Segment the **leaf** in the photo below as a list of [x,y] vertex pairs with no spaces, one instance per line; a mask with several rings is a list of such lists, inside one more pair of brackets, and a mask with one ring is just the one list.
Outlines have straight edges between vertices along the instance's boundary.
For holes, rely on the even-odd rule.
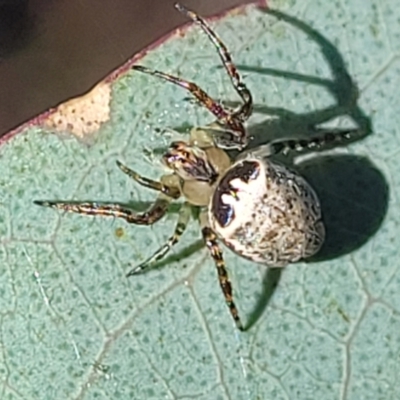
[[[224,252],[241,316],[251,327],[244,334],[236,331],[220,291],[214,266],[201,244],[199,229],[195,221],[169,257],[148,273],[127,280],[125,273],[161,245],[172,232],[176,218],[175,212],[152,227],[130,226],[123,221],[64,214],[32,204],[34,199],[59,199],[133,202],[142,206],[153,199],[154,193],[140,188],[117,169],[116,159],[155,180],[164,172],[158,156],[172,138],[164,129],[202,125],[213,120],[207,112],[188,101],[183,90],[149,76],[129,71],[129,65],[105,82],[111,89],[111,103],[106,118],[92,119],[103,126],[90,136],[90,143],[71,136],[63,119],[63,136],[46,126],[50,113],[30,122],[8,137],[1,150],[0,207],[0,280],[2,398],[28,399],[162,399],[396,399],[399,378],[400,330],[399,210],[400,164],[399,117],[397,95],[399,84],[399,10],[393,1],[339,2],[274,1],[269,4],[276,12],[247,7],[244,12],[231,14],[212,24],[231,50],[257,103],[248,129],[259,143],[278,137],[305,137],[313,126],[333,127],[360,126],[369,134],[364,140],[300,161],[298,167],[320,195],[327,228],[327,243],[318,256],[310,262],[291,265],[283,270],[270,270],[239,258],[228,250]],[[226,102],[238,101],[209,41],[195,26],[165,41],[139,61],[146,66],[189,78]],[[84,125],[90,124],[91,114],[84,111]],[[67,111],[75,108],[64,107],[62,117],[68,119]]]

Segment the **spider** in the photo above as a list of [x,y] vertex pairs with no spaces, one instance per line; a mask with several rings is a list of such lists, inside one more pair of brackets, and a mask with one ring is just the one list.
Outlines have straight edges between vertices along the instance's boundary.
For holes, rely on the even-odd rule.
[[244,150],[248,144],[249,138],[245,123],[252,114],[252,95],[239,74],[224,43],[204,20],[194,12],[176,3],[176,9],[187,16],[203,30],[215,47],[234,88],[243,102],[237,109],[228,109],[211,97],[196,84],[178,77],[137,65],[132,69],[156,76],[180,86],[190,93],[215,116],[216,121],[203,128],[196,127],[191,130],[189,141],[174,141],[161,159],[172,173],[163,175],[158,182],[144,177],[117,161],[118,168],[142,186],[158,192],[158,196],[150,208],[144,213],[136,213],[133,209],[117,203],[103,204],[95,202],[35,201],[35,204],[75,213],[90,215],[108,216],[125,219],[129,223],[141,225],[153,225],[165,215],[171,202],[181,197],[185,199],[180,209],[174,233],[153,255],[127,273],[128,277],[142,272],[164,257],[180,239],[188,224],[193,206],[199,209],[199,222],[203,239],[216,267],[220,286],[226,302],[237,328],[244,329],[233,299],[232,290],[219,242],[221,242],[241,257],[271,267],[281,267],[314,255],[320,249],[326,234],[322,220],[320,203],[313,189],[302,176],[270,158],[278,153],[285,154],[291,151],[316,150],[330,143],[350,138],[350,131],[344,132],[327,133],[307,140],[281,140],[270,142],[255,149],[242,152],[233,160],[225,150],[235,149]]

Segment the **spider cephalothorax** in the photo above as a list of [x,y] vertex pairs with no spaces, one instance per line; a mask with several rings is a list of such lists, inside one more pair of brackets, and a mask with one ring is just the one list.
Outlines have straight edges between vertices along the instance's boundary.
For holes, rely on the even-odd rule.
[[216,122],[203,128],[192,128],[189,141],[173,142],[163,157],[164,163],[172,172],[156,181],[145,178],[118,162],[120,169],[141,185],[159,192],[158,197],[148,211],[141,214],[121,204],[79,203],[52,201],[35,201],[40,205],[83,214],[110,216],[124,218],[128,223],[151,225],[164,216],[171,201],[183,197],[184,199],[174,233],[163,246],[148,259],[128,272],[128,276],[139,273],[162,258],[180,238],[188,223],[192,207],[199,207],[199,221],[204,240],[217,268],[219,281],[227,303],[238,328],[243,328],[232,297],[232,290],[218,242],[220,240],[237,254],[250,260],[272,267],[282,267],[315,254],[321,247],[325,234],[319,201],[313,189],[300,175],[269,158],[275,154],[323,147],[325,143],[350,137],[351,132],[328,133],[311,139],[298,141],[288,140],[278,140],[241,154],[233,161],[224,149],[245,149],[249,140],[244,124],[252,113],[252,95],[241,79],[224,44],[201,17],[177,4],[177,9],[185,14],[202,28],[216,48],[233,85],[243,102],[236,110],[227,110],[195,84],[174,76],[135,65],[134,70],[154,75],[178,85],[187,90],[216,117]]

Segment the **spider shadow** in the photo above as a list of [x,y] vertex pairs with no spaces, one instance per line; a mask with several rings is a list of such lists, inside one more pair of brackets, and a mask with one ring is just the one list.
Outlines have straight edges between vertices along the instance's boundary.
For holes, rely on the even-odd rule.
[[297,166],[299,171],[311,184],[320,199],[326,233],[326,239],[320,251],[314,256],[306,261],[310,262],[323,261],[337,258],[343,255],[350,253],[364,245],[379,229],[387,212],[389,197],[389,187],[382,173],[366,157],[353,155],[328,155],[303,162]]
[[269,303],[279,283],[281,276],[282,272],[282,268],[268,268],[263,278],[262,283],[262,293],[258,300],[256,305],[249,317],[247,323],[244,328],[244,332],[245,331],[249,330],[252,326],[256,324],[263,314]]
[[[319,196],[327,234],[325,242],[319,253],[308,261],[313,262],[330,260],[352,252],[367,242],[378,230],[387,212],[389,192],[388,185],[380,171],[366,157],[349,155],[322,155],[296,165],[300,173],[305,176]],[[254,148],[276,139],[289,138],[287,139],[306,138],[321,132],[318,126],[341,116],[348,115],[361,133],[356,140],[364,138],[372,133],[372,127],[370,119],[357,104],[359,92],[357,86],[348,72],[343,59],[337,48],[319,32],[300,20],[276,10],[269,9],[261,11],[291,25],[305,34],[309,39],[317,44],[331,72],[332,78],[326,79],[291,72],[245,65],[238,65],[239,70],[317,85],[329,91],[334,99],[334,104],[326,108],[304,113],[296,113],[282,107],[270,107],[263,104],[254,104],[255,113],[276,117],[266,119],[249,127],[250,142],[249,149]],[[248,320],[246,330],[250,329],[261,317],[269,303],[279,282],[282,272],[282,268],[268,268],[262,281],[262,293]],[[199,240],[176,254],[171,255],[156,264],[155,268],[159,268],[171,262],[178,261],[204,248],[203,242]],[[187,126],[173,128],[178,131],[187,131]],[[227,102],[231,106],[238,106],[236,102]]]
[[[325,245],[314,259],[323,260],[331,259],[348,253],[356,249],[366,242],[378,229],[386,213],[388,204],[388,185],[382,174],[367,158],[354,155],[326,155],[322,153],[299,164],[295,168],[308,180],[319,196],[327,232]],[[306,34],[309,39],[317,44],[331,71],[332,80],[324,79],[271,69],[240,66],[241,70],[245,70],[266,75],[280,76],[322,86],[330,91],[336,103],[327,108],[307,113],[297,114],[282,108],[273,108],[262,105],[256,105],[255,110],[261,114],[276,115],[274,121],[269,119],[249,128],[253,148],[271,141],[271,137],[265,138],[265,131],[274,138],[288,137],[288,131],[293,139],[298,135],[303,138],[311,137],[322,129],[317,126],[337,117],[347,114],[354,122],[361,133],[354,140],[363,139],[372,133],[372,127],[370,119],[357,104],[358,90],[346,68],[343,58],[336,47],[320,33],[302,21],[276,10],[262,10],[261,11],[293,26]],[[282,157],[278,158],[283,162],[289,162]]]
[[[320,200],[326,233],[326,239],[320,251],[314,256],[305,261],[311,263],[331,260],[350,253],[364,245],[379,229],[387,212],[389,197],[389,187],[382,173],[364,156],[344,155],[328,155],[311,159],[299,164],[297,168],[315,190]],[[250,329],[259,319],[268,305],[279,282],[282,272],[282,268],[268,268],[262,283],[262,293],[255,307],[250,316],[245,330]]]
[[[317,44],[331,72],[332,79],[327,79],[281,70],[243,65],[238,65],[239,71],[251,72],[256,74],[279,77],[288,80],[294,80],[320,86],[329,91],[335,100],[334,104],[326,108],[305,113],[296,113],[281,107],[272,107],[262,104],[254,104],[254,112],[262,115],[275,116],[274,120],[270,118],[249,127],[249,133],[252,140],[248,148],[253,148],[275,139],[287,138],[289,133],[291,139],[308,137],[319,132],[318,126],[340,116],[348,115],[354,122],[361,133],[358,138],[364,138],[373,132],[370,119],[357,104],[359,94],[357,86],[347,71],[343,58],[337,48],[319,32],[310,26],[294,17],[276,10],[268,9],[269,10],[260,9],[261,12],[275,17],[279,20],[285,22],[303,32],[310,40]],[[230,105],[239,105],[231,102]]]
[[[320,251],[307,262],[313,262],[330,260],[352,252],[367,242],[380,227],[388,208],[389,188],[383,175],[367,158],[353,155],[325,155],[321,154],[295,166],[297,170],[310,182],[320,199],[326,232],[326,239]],[[370,119],[357,104],[359,90],[347,70],[343,59],[337,48],[320,33],[302,21],[276,10],[265,10],[260,11],[285,22],[305,33],[307,37],[318,45],[332,75],[332,80],[268,68],[263,68],[244,65],[238,65],[239,70],[249,72],[295,80],[321,86],[330,92],[335,100],[333,105],[323,109],[299,114],[283,108],[269,107],[263,104],[255,104],[254,111],[262,115],[276,116],[249,127],[251,142],[248,148],[254,148],[276,139],[289,138],[287,139],[306,138],[321,132],[318,126],[340,116],[347,115],[355,124],[360,133],[355,140],[361,140],[372,133],[372,125]],[[282,269],[269,268],[264,277],[262,293],[250,317],[246,330],[250,329],[260,318],[270,301],[281,277]],[[293,158],[280,159],[284,163],[293,162]],[[237,106],[232,101],[229,105]]]

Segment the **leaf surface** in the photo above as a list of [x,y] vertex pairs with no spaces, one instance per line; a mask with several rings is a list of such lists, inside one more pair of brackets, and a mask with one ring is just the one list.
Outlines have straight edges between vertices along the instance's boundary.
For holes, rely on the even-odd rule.
[[[320,195],[327,228],[327,243],[314,261],[291,265],[283,270],[270,270],[242,259],[226,249],[224,253],[241,316],[251,328],[240,334],[235,328],[221,294],[214,265],[201,244],[198,224],[194,221],[169,257],[150,272],[127,280],[125,272],[147,257],[171,235],[177,216],[175,207],[165,219],[151,227],[131,226],[123,221],[66,214],[33,205],[35,199],[89,200],[131,202],[141,210],[155,195],[127,178],[115,165],[116,159],[154,180],[165,172],[158,159],[175,135],[164,128],[182,130],[211,122],[210,114],[187,100],[182,89],[131,70],[106,81],[111,90],[110,109],[93,132],[81,128],[81,135],[68,135],[71,126],[62,121],[63,134],[56,134],[57,118],[34,120],[6,141],[1,147],[0,208],[0,338],[1,398],[16,399],[304,399],[395,399],[400,375],[400,267],[399,258],[400,118],[398,108],[400,27],[399,10],[394,1],[306,2],[273,0],[270,12],[250,6],[212,24],[226,43],[255,97],[255,112],[249,124],[250,133],[260,144],[277,137],[306,137],[312,125],[337,128],[358,125],[370,133],[363,141],[298,161],[298,167]],[[190,79],[224,102],[238,102],[213,47],[195,26],[155,47],[139,63]],[[97,119],[84,109],[86,126]]]

